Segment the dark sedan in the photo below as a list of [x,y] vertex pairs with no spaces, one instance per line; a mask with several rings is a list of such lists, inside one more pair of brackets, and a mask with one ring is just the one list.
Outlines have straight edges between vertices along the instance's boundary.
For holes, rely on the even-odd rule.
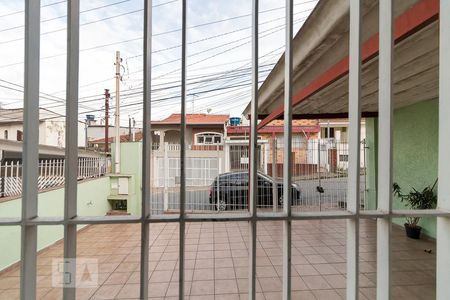
[[[210,185],[209,198],[210,204],[215,205],[219,211],[235,209],[246,209],[248,206],[248,189],[249,183],[247,171],[241,171],[237,172],[232,172],[221,174],[215,178],[214,182]],[[277,191],[276,191],[278,203],[281,207],[283,203],[283,185],[281,181],[276,181],[271,177],[261,173],[258,173],[258,200],[257,207],[272,207],[274,193],[273,188],[273,184],[277,184]],[[292,195],[292,203],[300,198],[301,193],[300,188],[297,184],[293,183],[291,187]]]

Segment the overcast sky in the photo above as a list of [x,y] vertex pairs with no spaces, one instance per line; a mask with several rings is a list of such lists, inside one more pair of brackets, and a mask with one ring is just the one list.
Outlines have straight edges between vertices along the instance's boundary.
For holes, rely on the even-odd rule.
[[[238,117],[250,100],[251,18],[251,0],[188,0],[187,65],[188,84],[187,91],[187,111],[201,113],[223,113]],[[82,0],[80,22],[80,119],[84,119],[87,113],[92,113],[99,119],[104,118],[104,106],[103,93],[105,88],[109,88],[112,96],[110,114],[114,113],[115,65],[115,51],[120,51],[123,59],[121,90],[121,124],[128,125],[128,116],[135,118],[139,127],[142,119],[142,72],[143,0]],[[152,120],[160,119],[180,110],[181,0],[153,0],[153,48],[152,63],[153,67]],[[40,83],[41,91],[40,106],[64,114],[65,91],[66,37],[66,2],[59,0],[41,0],[41,74]],[[19,90],[23,90],[24,30],[24,1],[12,0],[0,0],[0,104],[2,108],[14,108],[23,106],[23,95]],[[283,52],[284,42],[284,0],[260,0],[260,82],[264,79]],[[317,2],[313,0],[296,0],[294,8],[294,31],[298,30]]]

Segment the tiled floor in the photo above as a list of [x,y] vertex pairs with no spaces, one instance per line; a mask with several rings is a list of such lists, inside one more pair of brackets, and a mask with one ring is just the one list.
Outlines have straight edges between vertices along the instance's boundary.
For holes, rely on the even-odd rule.
[[[223,222],[187,224],[186,238],[185,289],[186,299],[247,299],[248,279],[248,257],[247,253],[248,233],[246,222]],[[345,220],[326,221],[304,221],[292,222],[292,299],[345,299]],[[98,258],[99,266],[98,287],[77,289],[77,299],[138,299],[139,290],[140,226],[135,224],[125,225],[92,225],[78,233],[78,257]],[[405,238],[402,228],[393,227],[393,289],[394,299],[435,299],[435,242],[425,239],[417,241]],[[178,299],[178,224],[151,224],[149,263],[149,299]],[[259,299],[280,299],[282,286],[282,222],[260,222],[258,227],[257,270],[257,290]],[[375,299],[376,261],[376,222],[364,219],[361,223],[360,250],[360,299]],[[51,265],[52,258],[62,258],[62,244],[58,243],[40,252],[38,262],[38,295],[40,299],[62,299],[62,289],[52,288]],[[16,268],[0,274],[0,299],[16,299],[19,294],[19,272]],[[430,249],[431,253],[423,251]]]

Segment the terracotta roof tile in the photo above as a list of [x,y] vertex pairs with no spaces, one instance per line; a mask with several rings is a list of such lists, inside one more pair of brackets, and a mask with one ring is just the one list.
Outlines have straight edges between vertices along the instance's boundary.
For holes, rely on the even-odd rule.
[[[229,119],[229,115],[204,114],[186,114],[186,123],[189,124],[211,124],[224,123]],[[170,116],[165,119],[157,121],[152,121],[153,124],[180,124],[181,122],[181,114],[171,114]]]
[[[141,141],[143,137],[143,136],[142,132],[136,132],[135,135],[135,141]],[[101,144],[105,142],[105,140],[104,138],[100,138],[102,139],[90,140],[89,143],[94,144],[98,143]],[[123,142],[128,142],[129,140],[129,135],[127,134],[125,134],[120,136],[120,141]],[[114,136],[108,138],[108,143],[113,143],[115,138]]]

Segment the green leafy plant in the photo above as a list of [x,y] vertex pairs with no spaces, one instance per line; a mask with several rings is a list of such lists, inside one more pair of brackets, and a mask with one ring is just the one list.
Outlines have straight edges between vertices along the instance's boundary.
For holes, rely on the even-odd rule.
[[[397,183],[393,183],[393,193],[400,198],[401,202],[405,202],[407,206],[412,209],[434,209],[437,204],[437,196],[434,191],[434,189],[437,183],[438,179],[436,179],[433,185],[425,187],[422,191],[418,191],[417,189],[413,188],[409,193],[403,194],[400,187]],[[409,227],[416,227],[419,221],[420,221],[420,217],[407,217],[406,221]]]

